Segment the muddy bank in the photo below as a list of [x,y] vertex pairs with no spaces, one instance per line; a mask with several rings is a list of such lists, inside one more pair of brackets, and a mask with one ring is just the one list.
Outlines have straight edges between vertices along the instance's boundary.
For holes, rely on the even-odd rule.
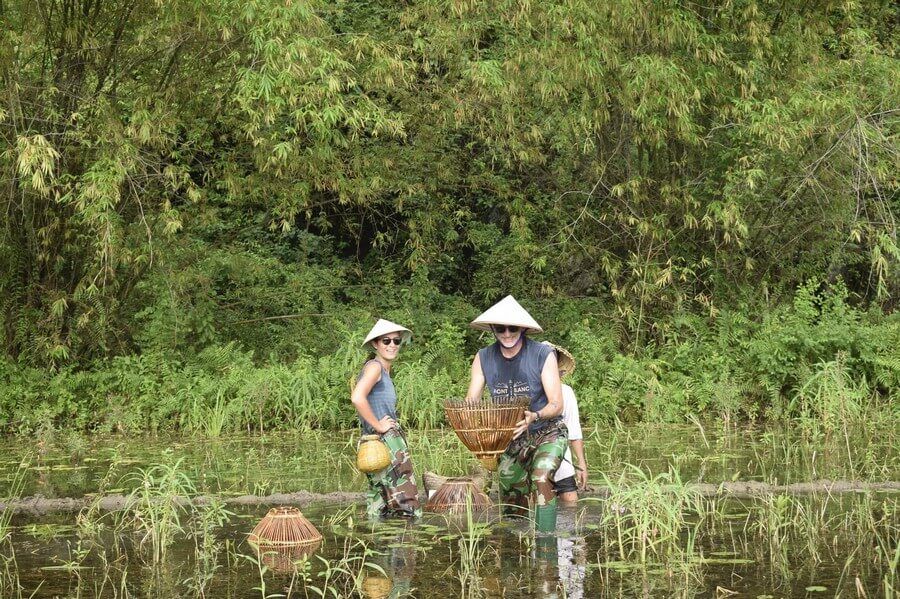
[[838,480],[819,480],[808,482],[802,482],[783,485],[774,485],[756,481],[747,481],[725,482],[719,484],[701,483],[689,486],[704,496],[731,496],[741,498],[751,498],[769,494],[778,494],[843,493],[873,491],[882,492],[892,492],[900,491],[900,482],[895,481],[873,482]]
[[[719,484],[703,483],[689,485],[690,489],[704,497],[729,497],[750,499],[770,494],[802,494],[823,493],[830,494],[860,492],[900,492],[900,482],[895,481],[875,482],[840,480],[819,480],[782,485],[775,485],[753,481],[724,482]],[[222,501],[228,505],[250,506],[255,505],[292,505],[304,507],[314,503],[335,504],[361,502],[364,493],[354,492],[312,493],[305,490],[291,493],[281,493],[264,496],[246,495],[234,497],[225,497],[204,495],[195,497],[177,497],[176,502],[183,505],[205,505],[214,500]],[[90,495],[80,498],[47,498],[39,495],[6,502],[0,501],[0,512],[9,509],[16,513],[38,516],[58,512],[74,512],[92,506],[103,511],[118,511],[128,508],[128,497],[119,494],[98,497]],[[600,498],[607,496],[609,492],[606,487],[596,486],[582,496]]]
[[[119,511],[128,508],[129,497],[118,493],[99,497],[90,495],[80,498],[48,498],[37,495],[5,503],[0,500],[0,512],[10,508],[15,513],[39,516],[59,512],[76,512],[88,507],[95,507],[102,511]],[[227,497],[203,495],[192,498],[181,496],[175,498],[176,503],[186,506],[191,504],[200,506],[208,504],[214,500],[222,501],[227,505],[249,506],[256,505],[292,505],[304,507],[314,503],[328,503],[333,504],[357,502],[363,500],[363,493],[338,492],[319,494],[306,491],[299,491],[291,493],[280,493],[264,496],[246,495],[234,497]]]

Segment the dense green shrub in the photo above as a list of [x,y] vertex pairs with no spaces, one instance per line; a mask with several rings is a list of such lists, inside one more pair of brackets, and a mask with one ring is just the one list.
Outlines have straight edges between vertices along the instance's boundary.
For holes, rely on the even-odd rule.
[[519,296],[555,340],[570,345],[582,364],[572,380],[591,418],[673,420],[714,412],[732,416],[798,415],[833,422],[834,409],[818,410],[825,388],[859,398],[894,397],[900,383],[896,308],[900,290],[898,139],[897,2],[794,2],[754,0],[702,3],[642,0],[544,2],[253,0],[90,1],[84,10],[56,10],[54,1],[0,3],[0,340],[0,421],[16,431],[51,426],[132,430],[178,429],[206,434],[296,426],[342,427],[354,422],[345,396],[364,353],[353,345],[377,315],[411,325],[417,337],[396,371],[405,415],[415,425],[439,424],[441,396],[462,394],[472,353],[488,339],[464,324],[508,292]]
[[[774,309],[752,321],[743,311],[723,312],[713,319],[686,315],[666,325],[662,340],[635,353],[622,352],[614,332],[588,320],[574,325],[564,336],[548,325],[548,337],[570,348],[579,363],[571,379],[585,420],[607,422],[616,420],[681,421],[693,417],[763,418],[814,418],[829,427],[860,413],[871,400],[890,402],[895,411],[900,369],[900,317],[861,311],[847,304],[846,288],[840,285],[820,292],[811,283],[798,290],[794,304]],[[177,430],[213,436],[231,432],[310,427],[334,429],[356,426],[356,415],[349,401],[350,388],[368,353],[356,345],[363,329],[328,334],[344,339],[328,352],[316,355],[299,341],[295,359],[260,358],[233,343],[211,345],[192,355],[157,349],[95,362],[90,369],[64,368],[55,372],[20,366],[8,360],[0,361],[0,427],[30,433],[44,426],[120,431]],[[409,426],[428,427],[443,425],[442,400],[465,394],[472,354],[486,339],[449,320],[429,328],[410,315],[409,325],[418,332],[394,368],[401,415]],[[423,314],[421,322],[433,323],[433,314]]]

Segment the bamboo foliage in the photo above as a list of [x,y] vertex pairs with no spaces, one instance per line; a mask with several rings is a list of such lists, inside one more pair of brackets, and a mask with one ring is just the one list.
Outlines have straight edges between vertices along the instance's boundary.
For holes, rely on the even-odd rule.
[[[408,282],[423,294],[440,290],[480,304],[509,292],[546,298],[589,297],[610,305],[622,346],[634,350],[663,337],[658,322],[684,311],[715,317],[736,297],[786,298],[807,279],[844,280],[861,299],[891,309],[898,295],[897,186],[898,67],[896,61],[896,7],[886,0],[862,3],[749,1],[688,4],[663,0],[643,1],[342,3],[272,0],[38,0],[0,4],[0,138],[0,308],[5,354],[35,364],[61,366],[137,350],[153,339],[195,348],[237,338],[262,346],[276,323],[256,319],[325,312],[318,299],[340,286],[333,303],[370,304],[373,296],[352,287],[375,277]],[[304,298],[302,309],[284,313],[285,295]],[[305,333],[318,326],[312,317],[302,316]]]
[[[303,189],[338,191],[356,187],[342,173],[345,160],[339,149],[357,141],[360,134],[387,137],[402,135],[402,124],[359,86],[390,86],[403,80],[397,61],[378,44],[366,42],[363,35],[349,47],[339,47],[317,4],[261,1],[244,3],[192,0],[162,3],[140,0],[118,3],[105,0],[41,0],[0,8],[7,27],[0,38],[4,84],[0,132],[10,150],[2,154],[4,218],[1,289],[12,296],[4,305],[7,353],[57,364],[127,348],[128,334],[122,335],[134,306],[127,306],[146,277],[164,265],[186,215],[199,212],[212,187],[241,198],[259,182],[254,176],[276,177],[280,200],[270,207],[281,216],[275,224],[287,229],[305,204]],[[359,77],[359,64],[371,64],[367,76]]]

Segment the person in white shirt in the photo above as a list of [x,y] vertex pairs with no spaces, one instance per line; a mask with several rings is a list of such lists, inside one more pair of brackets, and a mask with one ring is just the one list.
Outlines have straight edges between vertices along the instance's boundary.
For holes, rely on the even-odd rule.
[[[577,490],[586,488],[588,475],[577,401],[574,391],[569,385],[562,383],[563,408],[562,415],[569,432],[568,439],[568,445],[563,460],[554,477],[554,482],[559,500],[565,502],[576,502],[578,498]],[[549,342],[543,342],[556,350],[560,379],[570,374],[574,370],[575,362],[571,354],[566,350]],[[573,454],[577,460],[578,468],[574,464],[572,458]]]

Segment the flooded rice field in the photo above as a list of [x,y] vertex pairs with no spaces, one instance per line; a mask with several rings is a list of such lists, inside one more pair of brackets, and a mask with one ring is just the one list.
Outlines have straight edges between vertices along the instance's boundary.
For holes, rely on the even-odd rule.
[[[499,597],[896,597],[900,588],[900,491],[847,490],[900,479],[900,435],[896,426],[832,435],[801,430],[703,428],[699,426],[643,426],[585,431],[592,492],[560,512],[556,535],[536,534],[530,521],[502,517],[499,507],[450,519],[430,513],[415,522],[367,520],[362,504],[363,477],[353,469],[355,433],[301,433],[212,439],[89,437],[59,433],[28,441],[12,439],[0,443],[0,495],[9,509],[0,510],[0,597],[10,597]],[[233,501],[237,496],[268,496],[302,490],[321,495],[304,494],[303,512],[325,538],[310,551],[256,552],[246,536],[272,505]],[[473,460],[449,431],[412,431],[410,442],[419,475],[425,469],[447,475],[463,475]],[[34,497],[80,499],[78,510],[34,509]],[[125,509],[106,510],[101,500],[121,494]],[[771,485],[736,494],[732,483],[754,482]],[[16,504],[16,498],[32,498],[32,509],[12,509]],[[797,484],[803,492],[785,493],[784,485]],[[847,482],[838,493],[826,480]],[[182,498],[200,496],[204,501],[186,502]]]

